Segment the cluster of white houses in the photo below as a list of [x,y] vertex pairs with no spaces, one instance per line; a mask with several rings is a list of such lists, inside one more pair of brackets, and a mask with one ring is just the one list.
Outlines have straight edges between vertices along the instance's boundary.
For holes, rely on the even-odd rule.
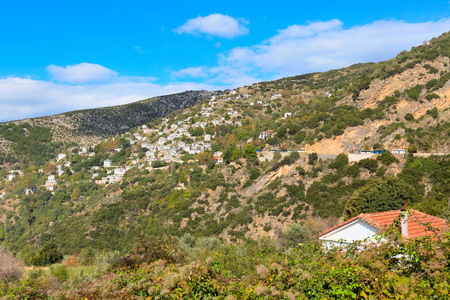
[[[183,120],[179,120],[173,123],[169,123],[169,119],[163,119],[157,128],[150,128],[146,125],[141,126],[137,132],[127,133],[121,136],[127,139],[131,145],[139,145],[134,149],[145,149],[145,156],[142,157],[141,151],[133,151],[126,167],[115,166],[112,160],[106,159],[101,166],[92,167],[92,178],[98,184],[107,184],[121,181],[125,173],[132,167],[142,168],[150,165],[155,161],[176,162],[181,162],[181,157],[186,154],[193,155],[212,150],[211,143],[215,136],[202,130],[202,135],[194,134],[196,128],[204,128],[224,125],[243,126],[238,117],[241,113],[233,108],[226,108],[226,119],[217,113],[217,104],[221,101],[244,98],[249,98],[248,94],[240,95],[237,91],[233,90],[226,95],[218,97],[213,95],[207,105],[202,107],[198,115],[203,120],[194,122],[193,117],[188,117]],[[52,191],[58,183],[56,175],[60,176],[64,174],[63,167],[70,167],[70,160],[65,153],[58,153],[56,157],[56,172],[48,177],[44,187]],[[92,147],[82,146],[78,154],[84,156],[94,156]],[[273,137],[273,130],[267,130],[259,133],[258,139],[263,140]],[[23,175],[20,170],[13,170],[7,176],[6,180],[11,181],[17,176]],[[223,164],[222,152],[214,152],[214,160],[216,164]],[[400,149],[391,151],[395,154],[404,154],[407,150]],[[270,104],[257,99],[256,105],[268,106]],[[269,98],[274,99],[280,98],[282,94],[274,94]],[[284,112],[284,118],[291,116],[292,112]],[[249,99],[250,106],[255,105],[254,99]],[[109,175],[99,178],[99,174],[104,172]],[[122,148],[118,148],[111,152],[119,152]],[[45,172],[41,168],[38,172]]]

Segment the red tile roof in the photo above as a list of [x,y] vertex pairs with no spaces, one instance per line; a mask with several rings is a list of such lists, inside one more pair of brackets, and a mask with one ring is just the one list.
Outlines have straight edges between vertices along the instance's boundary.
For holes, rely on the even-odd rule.
[[[408,238],[415,238],[427,236],[431,236],[435,233],[431,230],[427,230],[430,226],[439,233],[443,233],[446,221],[445,219],[435,217],[413,209],[409,209],[408,218]],[[399,216],[401,212],[400,210],[394,210],[392,211],[374,213],[363,213],[325,231],[318,237],[321,237],[343,226],[351,223],[356,220],[362,220],[378,229],[385,229],[393,223]]]

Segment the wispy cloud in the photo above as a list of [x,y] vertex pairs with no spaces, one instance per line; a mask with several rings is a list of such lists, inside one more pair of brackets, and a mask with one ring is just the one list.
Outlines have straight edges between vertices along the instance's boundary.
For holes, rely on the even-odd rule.
[[378,21],[368,24],[344,29],[342,21],[334,20],[323,22],[312,22],[306,25],[293,25],[279,31],[278,34],[259,44],[249,47],[241,47],[233,49],[221,58],[220,64],[232,67],[245,72],[259,72],[267,75],[282,76],[293,75],[326,70],[344,67],[355,63],[366,62],[375,62],[392,58],[400,51],[407,49],[433,37],[438,36],[450,28],[450,19],[444,19],[436,22],[414,23],[408,23],[401,21]]
[[[294,75],[339,68],[360,62],[378,61],[392,58],[399,52],[438,36],[450,28],[450,19],[444,19],[435,22],[409,23],[401,21],[379,21],[364,25],[347,28],[338,20],[291,25],[258,44],[246,47],[238,47],[219,55],[215,66],[193,66],[170,73],[175,81],[162,84],[155,83],[158,78],[122,76],[117,72],[97,64],[83,63],[63,67],[51,65],[47,69],[53,80],[47,81],[12,76],[0,79],[0,121],[18,119],[53,114],[71,110],[123,104],[154,96],[190,90],[203,89],[214,90],[246,85],[259,81]],[[192,29],[191,33],[202,31]]]
[[407,50],[414,46],[441,34],[450,28],[450,19],[444,19],[435,22],[413,23],[408,23],[401,21],[388,21],[382,20],[360,26],[345,28],[344,23],[336,19],[326,21],[310,22],[306,24],[297,24],[278,31],[276,35],[269,38],[256,45],[245,47],[237,47],[219,56],[216,66],[208,68],[203,67],[203,72],[208,75],[208,82],[217,82],[231,84],[242,85],[263,80],[269,80],[282,77],[339,68],[362,62],[375,62],[392,58],[402,50]]
[[189,77],[194,78],[205,77],[208,75],[207,74],[204,67],[190,67],[188,68],[173,72],[172,73],[173,76],[178,78],[181,77]]
[[84,62],[79,64],[73,65],[68,65],[64,67],[53,65],[48,66],[47,70],[54,80],[59,82],[63,82],[75,84],[79,84],[105,82],[111,81],[113,79],[118,77],[118,73],[107,68],[97,64],[93,64]]
[[224,38],[234,38],[243,35],[248,34],[248,30],[245,26],[248,22],[242,19],[236,19],[227,15],[219,14],[211,14],[205,17],[199,16],[196,18],[188,20],[186,23],[179,27],[174,30],[175,32],[180,34],[184,33],[193,35],[206,34],[212,36],[216,36]]

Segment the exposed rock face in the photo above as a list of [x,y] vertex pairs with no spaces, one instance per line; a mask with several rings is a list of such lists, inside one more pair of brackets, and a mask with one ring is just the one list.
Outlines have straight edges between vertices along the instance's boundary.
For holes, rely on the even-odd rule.
[[[387,126],[392,123],[397,122],[399,120],[404,121],[404,117],[407,113],[411,113],[415,119],[425,115],[427,111],[436,107],[441,113],[441,119],[449,118],[449,112],[444,110],[450,107],[450,82],[447,82],[442,88],[434,92],[439,98],[421,101],[408,101],[404,99],[400,100],[386,119],[368,122],[360,126],[347,128],[344,134],[330,139],[324,139],[306,148],[308,152],[329,153],[356,152],[363,149],[367,139],[373,138],[381,126]],[[368,89],[362,91],[357,101],[352,101],[350,96],[343,98],[340,104],[352,105],[356,106],[360,109],[364,109],[368,108],[375,109],[386,96],[390,96],[396,91],[403,91],[419,84],[424,85],[432,79],[439,78],[439,74],[431,74],[424,68],[423,64],[414,68],[383,80],[379,79],[373,80]],[[408,144],[405,139],[395,140],[394,138],[397,133],[404,134],[404,132],[396,132],[383,139],[382,143],[387,149],[406,148]],[[441,57],[432,63],[426,62],[441,71],[448,71],[450,62],[449,57]],[[436,122],[430,119],[426,121],[431,125]],[[369,141],[369,145],[374,143]]]
[[389,124],[389,122],[385,120],[380,120],[376,121],[368,122],[365,124],[360,126],[348,128],[343,135],[329,139],[325,139],[306,148],[307,152],[328,153],[333,153],[338,154],[343,152],[348,153],[356,150],[364,140],[365,137],[372,136],[375,134],[380,126]]

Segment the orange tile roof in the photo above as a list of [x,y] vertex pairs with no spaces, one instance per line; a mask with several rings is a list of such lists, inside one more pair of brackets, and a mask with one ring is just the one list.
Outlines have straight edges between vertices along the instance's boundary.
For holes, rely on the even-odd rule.
[[[439,233],[443,233],[446,221],[445,219],[435,217],[413,209],[409,209],[408,218],[408,238],[415,238],[427,236],[431,236],[435,233],[427,228],[431,227]],[[378,229],[385,229],[393,223],[399,216],[401,212],[400,210],[394,210],[392,211],[374,213],[363,213],[325,231],[318,237],[321,237],[345,225],[349,224],[358,219],[364,221]]]

